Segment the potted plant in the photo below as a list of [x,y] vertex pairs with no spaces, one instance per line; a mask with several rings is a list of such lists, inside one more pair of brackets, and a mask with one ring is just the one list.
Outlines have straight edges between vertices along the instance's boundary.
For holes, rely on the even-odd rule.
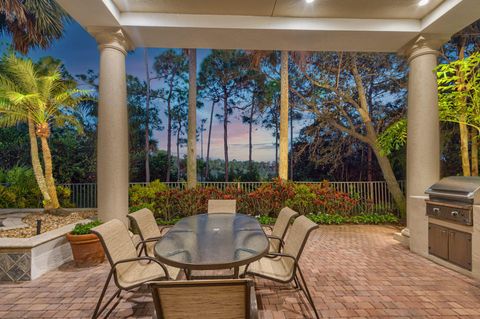
[[97,235],[91,233],[91,229],[101,224],[101,222],[97,220],[83,224],[77,224],[71,232],[67,233],[66,237],[71,246],[74,260],[77,267],[90,267],[102,263],[105,258],[104,250]]

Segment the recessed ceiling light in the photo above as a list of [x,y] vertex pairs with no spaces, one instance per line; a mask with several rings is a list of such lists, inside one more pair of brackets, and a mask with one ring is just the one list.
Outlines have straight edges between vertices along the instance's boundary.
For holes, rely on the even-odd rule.
[[312,3],[315,1],[313,0],[305,0],[307,4],[308,3]]
[[418,6],[424,6],[428,4],[430,0],[421,0],[418,2]]

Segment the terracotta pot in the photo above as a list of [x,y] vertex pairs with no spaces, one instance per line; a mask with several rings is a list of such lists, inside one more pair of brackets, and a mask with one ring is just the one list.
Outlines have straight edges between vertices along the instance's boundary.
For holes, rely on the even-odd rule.
[[77,267],[88,267],[96,265],[101,263],[105,260],[105,256],[104,251],[99,239],[96,234],[74,235],[69,233],[65,236],[70,243],[72,250],[74,260]]

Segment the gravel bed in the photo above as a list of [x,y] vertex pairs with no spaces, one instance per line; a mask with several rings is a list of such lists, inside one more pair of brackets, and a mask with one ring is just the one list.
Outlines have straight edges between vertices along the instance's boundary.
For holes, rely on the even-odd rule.
[[92,211],[84,211],[80,212],[74,212],[70,213],[65,216],[61,215],[56,215],[48,213],[31,213],[21,219],[23,222],[29,226],[27,227],[0,231],[0,237],[26,238],[31,237],[36,235],[36,221],[40,219],[42,222],[41,229],[41,233],[56,229],[94,216],[96,212]]

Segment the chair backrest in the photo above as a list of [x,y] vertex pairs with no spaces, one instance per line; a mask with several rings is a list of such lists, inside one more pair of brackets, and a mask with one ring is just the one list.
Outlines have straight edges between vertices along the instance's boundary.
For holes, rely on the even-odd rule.
[[289,226],[292,219],[298,217],[299,215],[300,214],[288,207],[284,207],[280,212],[277,218],[272,231],[272,235],[283,239],[285,236]]
[[[92,229],[92,233],[96,234],[100,239],[106,255],[112,267],[118,261],[137,257],[137,251],[127,228],[123,222],[117,219],[113,219]],[[128,264],[119,264],[116,269],[116,275],[122,276],[123,272],[131,265]]]
[[139,232],[140,237],[144,240],[156,237],[160,237],[161,233],[156,222],[153,212],[147,208],[143,208],[133,213],[126,215],[131,221],[135,228],[136,227]]
[[[313,230],[318,228],[318,225],[313,222],[305,216],[301,216],[296,218],[285,240],[284,253],[291,255],[296,258],[297,262],[300,257],[310,234]],[[286,261],[290,261],[290,258],[285,258]]]
[[208,203],[208,213],[231,213],[235,214],[236,212],[236,200],[209,200]]
[[256,302],[251,302],[253,282],[249,279],[231,279],[229,280],[200,280],[178,281],[162,281],[148,283],[151,290],[155,307],[156,313],[158,319],[195,319],[199,318],[220,319],[237,319],[252,318],[252,306],[256,307]]

